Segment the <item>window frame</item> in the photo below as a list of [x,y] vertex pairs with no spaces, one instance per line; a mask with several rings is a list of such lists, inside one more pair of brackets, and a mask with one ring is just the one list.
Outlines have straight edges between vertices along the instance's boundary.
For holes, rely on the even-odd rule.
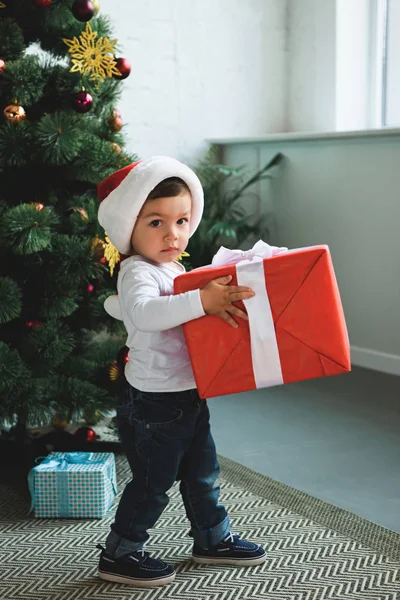
[[369,20],[370,24],[369,39],[369,88],[368,127],[377,129],[388,127],[387,120],[387,48],[389,5],[388,0],[369,0]]

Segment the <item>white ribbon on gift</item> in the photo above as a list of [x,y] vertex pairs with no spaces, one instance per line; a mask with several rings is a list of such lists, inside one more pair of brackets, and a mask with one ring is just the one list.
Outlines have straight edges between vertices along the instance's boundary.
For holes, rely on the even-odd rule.
[[222,246],[212,260],[212,266],[236,265],[236,269],[238,285],[249,287],[256,293],[252,298],[243,300],[248,314],[250,335],[253,372],[257,389],[282,384],[283,378],[275,330],[265,277],[263,263],[263,259],[268,258],[287,252],[289,248],[272,246],[260,240],[251,249],[246,251],[228,249]]

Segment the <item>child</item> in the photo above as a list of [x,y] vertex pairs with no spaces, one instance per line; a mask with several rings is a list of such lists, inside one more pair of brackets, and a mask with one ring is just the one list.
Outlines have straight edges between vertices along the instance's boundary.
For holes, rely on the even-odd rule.
[[248,318],[233,302],[255,295],[249,288],[228,285],[231,277],[222,277],[209,282],[204,288],[173,296],[173,281],[185,269],[176,259],[185,250],[189,238],[200,224],[203,208],[203,189],[194,171],[173,158],[158,156],[121,169],[102,182],[98,188],[100,203],[98,218],[115,247],[123,254],[131,255],[122,262],[118,278],[118,294],[121,314],[128,334],[129,359],[125,369],[126,380],[117,396],[117,420],[122,446],[129,462],[133,477],[124,490],[110,531],[100,557],[99,576],[104,579],[148,588],[164,585],[173,581],[175,574],[173,567],[144,551],[143,547],[149,537],[147,530],[154,526],[169,501],[167,493],[176,480],[180,480],[180,490],[194,541],[192,557],[195,562],[207,564],[256,565],[266,561],[266,552],[259,546],[241,539],[230,531],[230,522],[225,508],[218,503],[219,489],[215,484],[219,471],[214,442],[210,431],[209,412],[206,400],[199,397],[181,325],[206,314],[218,314],[232,326],[238,327],[233,317]]

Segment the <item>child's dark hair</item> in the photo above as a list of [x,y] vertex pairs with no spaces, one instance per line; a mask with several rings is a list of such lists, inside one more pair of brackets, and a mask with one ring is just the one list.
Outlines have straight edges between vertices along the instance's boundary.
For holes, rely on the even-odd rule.
[[173,197],[177,196],[183,192],[186,191],[190,193],[190,190],[186,183],[179,177],[170,177],[160,182],[152,191],[146,199],[149,200],[165,197]]

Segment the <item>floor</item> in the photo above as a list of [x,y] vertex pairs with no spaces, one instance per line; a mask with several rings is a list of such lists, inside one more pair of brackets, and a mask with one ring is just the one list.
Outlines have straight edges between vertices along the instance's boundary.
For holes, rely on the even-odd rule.
[[400,532],[400,377],[353,366],[352,373],[233,395],[209,399],[213,432],[218,453],[302,491],[357,514],[388,529]]

